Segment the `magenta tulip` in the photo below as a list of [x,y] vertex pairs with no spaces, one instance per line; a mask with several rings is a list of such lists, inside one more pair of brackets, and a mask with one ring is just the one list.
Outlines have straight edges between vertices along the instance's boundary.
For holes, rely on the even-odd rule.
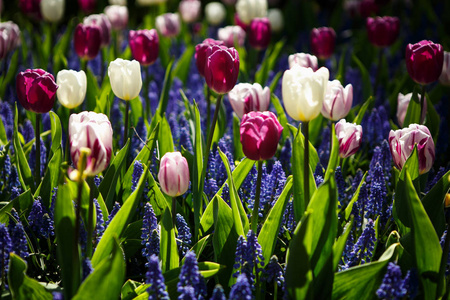
[[311,32],[310,38],[311,48],[312,52],[320,59],[327,59],[333,54],[335,47],[336,34],[333,28],[329,27],[321,27],[319,28],[314,28]]
[[208,38],[204,40],[201,44],[196,45],[196,49],[195,56],[197,69],[201,76],[205,77],[205,69],[207,58],[208,58],[206,54],[208,48],[210,48],[215,45],[221,45],[225,44],[221,41],[216,40]]
[[84,19],[83,24],[86,25],[97,25],[100,29],[101,38],[101,42],[100,46],[103,47],[109,45],[111,38],[111,24],[108,18],[105,14],[92,14],[94,15],[90,15]]
[[155,29],[147,30],[139,30],[138,31],[130,30],[129,35],[129,42],[131,51],[133,56],[141,65],[146,66],[150,65],[154,63],[158,57],[159,51],[159,40],[157,32]]
[[239,56],[237,50],[234,48],[229,48],[225,46],[213,46],[207,49],[206,54],[207,58],[205,68],[205,80],[210,89],[219,94],[224,94],[229,92],[236,84],[239,73]]
[[331,120],[336,121],[346,117],[350,110],[352,106],[353,100],[353,88],[351,84],[349,84],[344,88],[338,79],[328,82],[326,91],[323,103],[321,112],[324,117]]
[[377,15],[379,11],[379,9],[378,5],[375,0],[363,0],[358,3],[358,12],[362,18],[366,18],[373,15]]
[[356,153],[360,147],[362,142],[362,136],[363,130],[361,125],[357,125],[352,123],[348,123],[343,119],[336,123],[335,128],[336,134],[338,138],[339,144],[339,153],[340,157],[345,158],[350,156]]
[[267,112],[249,112],[243,116],[240,127],[240,139],[244,154],[249,158],[256,161],[269,159],[274,156],[277,149],[278,144],[283,128],[277,119],[277,117],[271,112],[265,111]]
[[189,186],[189,169],[187,161],[181,154],[180,152],[167,152],[162,158],[160,164],[160,169],[158,174],[158,178],[162,191],[166,194],[172,197],[180,196],[186,192]]
[[242,118],[244,114],[246,114],[252,111],[267,111],[269,107],[271,93],[268,87],[261,88],[263,87],[258,83],[251,84],[247,83],[239,83],[230,91],[228,95],[229,101],[234,111],[239,118]]
[[297,65],[301,67],[310,68],[314,71],[318,71],[318,61],[316,56],[310,54],[304,53],[295,53],[297,54],[293,54],[288,57],[289,67],[290,69],[294,67],[294,65]]
[[90,25],[78,24],[75,29],[74,38],[74,44],[75,50],[77,54],[80,58],[90,60],[94,58],[98,55],[100,49],[101,41],[101,34],[100,27],[96,25]]
[[246,32],[249,27],[249,25],[244,23],[239,17],[238,13],[235,13],[234,16],[234,21],[235,25],[239,26],[240,27]]
[[438,80],[443,68],[444,54],[443,47],[439,44],[435,44],[430,41],[423,40],[415,44],[408,44],[405,55],[407,71],[412,79],[416,82],[422,85],[428,84]]
[[41,69],[27,69],[27,70],[18,74],[16,78],[16,86],[17,96],[21,105],[27,110],[37,113],[47,113],[53,108],[56,92],[58,87],[52,74],[49,73]]
[[4,32],[0,31],[0,60],[4,59],[7,56],[8,52],[8,37],[6,32]]
[[80,8],[85,14],[89,14],[93,12],[95,10],[96,6],[96,0],[78,0],[78,3]]
[[378,47],[386,47],[392,45],[396,40],[399,34],[400,22],[397,17],[384,16],[386,17],[377,17],[373,18],[371,17],[367,18],[366,23],[366,27],[369,40],[372,44]]
[[40,8],[40,4],[41,0],[19,0],[19,7],[22,12],[23,13],[28,16],[39,21],[42,17]]
[[260,50],[267,48],[270,42],[271,36],[271,26],[268,18],[254,18],[250,24],[248,37],[250,45],[254,48]]

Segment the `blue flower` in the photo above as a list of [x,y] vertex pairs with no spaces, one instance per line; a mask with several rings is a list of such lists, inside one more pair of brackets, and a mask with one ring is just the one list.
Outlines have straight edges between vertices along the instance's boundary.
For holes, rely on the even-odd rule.
[[284,145],[281,150],[280,154],[279,159],[286,173],[289,174],[291,173],[291,159],[292,147],[290,138],[287,138]]
[[11,212],[12,217],[10,217],[9,222],[8,228],[12,244],[12,251],[22,258],[25,258],[29,256],[27,241],[25,231],[18,215],[14,208]]
[[[46,164],[47,156],[47,150],[45,146],[44,142],[41,137],[40,150],[40,173],[41,177],[44,176],[44,172]],[[37,145],[33,144],[29,156],[29,166],[32,173],[34,174],[35,163],[36,159],[36,146]]]
[[85,258],[82,263],[82,281],[84,281],[93,271],[94,270],[92,266],[90,258]]
[[217,284],[214,289],[211,297],[210,300],[226,300],[226,299],[223,288],[222,287],[220,284]]
[[142,175],[143,171],[143,164],[138,160],[134,162],[134,166],[132,176],[131,182],[132,181],[131,191],[133,192],[136,190],[139,180]]
[[235,284],[232,286],[229,297],[229,300],[249,300],[253,299],[253,296],[249,281],[248,280],[245,274],[240,274]]
[[153,254],[159,255],[159,235],[157,221],[156,216],[152,207],[150,203],[147,202],[144,207],[144,214],[142,231],[141,238],[142,239],[141,244],[145,246],[142,250],[142,254],[148,261]]
[[374,223],[372,219],[369,219],[367,224],[358,240],[354,245],[351,252],[344,256],[348,256],[347,257],[346,265],[342,269],[346,269],[357,265],[367,263],[365,262],[370,262],[373,254],[376,237],[374,227]]
[[93,198],[95,199],[93,199],[96,211],[96,225],[95,230],[96,244],[98,244],[103,234],[105,229],[104,224],[103,214],[97,199]]
[[264,265],[264,258],[262,254],[262,249],[260,245],[257,240],[255,233],[250,229],[247,235],[247,241],[242,235],[238,239],[237,246],[235,256],[235,262],[234,267],[237,271],[232,275],[237,278],[239,274],[245,273],[250,283],[253,284],[255,277],[254,273],[259,273]]
[[106,229],[111,222],[114,217],[120,209],[121,207],[119,203],[117,202],[115,202],[115,203],[112,210],[111,211],[108,217],[108,219],[105,224],[105,227]]
[[408,291],[403,283],[401,270],[399,266],[391,262],[388,265],[387,270],[384,277],[382,282],[379,288],[376,292],[378,298],[383,299],[389,299],[398,300],[403,299],[406,295]]
[[182,258],[190,248],[192,235],[190,231],[190,229],[183,216],[178,213],[177,212],[176,219],[176,225],[178,232],[178,237],[177,241],[178,249],[181,255]]
[[154,255],[151,255],[148,261],[148,270],[146,273],[146,283],[151,285],[146,289],[149,295],[148,300],[170,300],[169,296],[166,290],[166,286],[164,280],[160,267],[158,256]]
[[348,201],[346,191],[346,184],[342,174],[341,168],[342,167],[338,166],[335,171],[335,176],[338,192],[339,207],[345,207],[348,203]]
[[7,271],[8,269],[10,252],[11,252],[13,248],[11,239],[6,226],[2,223],[0,223],[0,268],[3,270]]
[[179,281],[177,285],[177,290],[180,295],[178,299],[184,299],[185,295],[191,295],[192,291],[191,292],[192,287],[194,289],[195,299],[205,299],[206,295],[206,286],[203,277],[200,273],[196,256],[193,251],[189,251],[185,256],[185,261],[181,269],[179,277]]
[[54,223],[42,202],[39,196],[33,203],[28,219],[29,224],[32,230],[41,237],[46,239],[50,237],[50,236],[54,236]]
[[283,269],[281,266],[278,262],[278,260],[277,256],[273,255],[270,260],[265,270],[264,269],[264,274],[265,276],[263,277],[266,282],[272,282],[276,283],[279,287],[283,287],[284,281]]

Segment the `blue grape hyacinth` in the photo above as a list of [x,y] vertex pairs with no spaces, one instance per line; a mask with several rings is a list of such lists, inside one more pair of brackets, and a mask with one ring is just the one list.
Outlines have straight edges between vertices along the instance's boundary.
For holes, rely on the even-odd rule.
[[205,299],[206,295],[206,286],[203,277],[200,273],[196,256],[193,251],[189,251],[185,257],[185,261],[181,269],[179,277],[179,281],[177,285],[177,290],[180,295],[178,299],[184,299],[185,295],[188,297],[192,294],[192,289],[196,299]]
[[147,288],[147,292],[149,295],[148,300],[169,300],[169,297],[161,270],[159,260],[157,255],[151,255],[148,262],[148,270],[146,273],[146,283],[151,285]]

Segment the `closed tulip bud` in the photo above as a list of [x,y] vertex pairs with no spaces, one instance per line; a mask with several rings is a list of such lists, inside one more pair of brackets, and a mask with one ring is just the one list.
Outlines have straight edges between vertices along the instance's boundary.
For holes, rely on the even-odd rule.
[[[397,114],[396,114],[398,122],[401,127],[403,127],[404,119],[405,119],[408,107],[413,94],[411,93],[404,95],[401,93],[398,94],[397,110]],[[422,123],[424,120],[426,115],[427,107],[427,102],[425,98],[424,105],[424,109],[423,109],[420,122]],[[417,94],[418,99],[422,98],[421,97],[421,94]]]
[[289,56],[288,60],[289,62],[289,68],[293,68],[295,64],[301,67],[310,68],[314,71],[317,71],[318,67],[318,60],[316,56],[310,54],[304,53],[297,53]]
[[4,59],[7,56],[8,52],[8,36],[6,32],[1,32],[0,30],[0,60]]
[[250,24],[254,18],[262,18],[267,16],[267,12],[268,6],[267,0],[239,0],[236,4],[236,11],[238,14],[241,21],[246,24]]
[[72,109],[80,105],[84,100],[86,94],[87,84],[87,79],[84,71],[62,70],[58,72],[56,80],[58,87],[57,94],[58,100],[63,106],[67,108]]
[[407,70],[411,78],[416,82],[423,85],[431,83],[437,80],[441,74],[443,66],[444,55],[442,46],[439,44],[435,44],[430,41],[422,40],[421,42],[414,44],[408,44],[405,55],[406,59],[406,64]]
[[210,89],[219,94],[224,94],[229,92],[236,84],[239,73],[239,55],[235,48],[229,48],[225,46],[213,46],[208,48],[206,54],[207,58],[205,68],[205,80]]
[[246,34],[244,30],[239,26],[227,26],[218,30],[218,36],[219,40],[223,41],[226,47],[233,47],[236,45],[235,44],[241,47],[243,46],[245,42]]
[[284,19],[283,14],[281,10],[277,8],[273,8],[268,10],[268,17],[271,27],[272,32],[280,32],[283,30],[284,26]]
[[111,87],[115,95],[119,98],[128,101],[133,99],[137,97],[141,91],[142,85],[142,81],[140,64],[135,60],[131,61],[118,58],[111,62],[108,68],[108,75],[110,79]]
[[362,142],[362,138],[363,130],[361,125],[357,125],[353,123],[347,123],[344,118],[335,124],[335,129],[336,133],[339,143],[339,154],[341,158],[345,158],[350,156],[356,153],[360,147]]
[[105,170],[108,166],[110,162],[112,151],[112,137],[113,133],[110,121],[106,115],[99,113],[85,111],[78,114],[72,114],[69,119],[69,133],[70,153],[74,166],[77,166],[80,155],[83,148],[89,149],[90,155],[88,155],[86,162],[87,162],[84,174],[88,176],[94,176]]
[[11,21],[7,21],[7,22],[0,23],[0,32],[1,32],[5,33],[7,38],[6,47],[6,52],[10,52],[14,50],[19,46],[21,41],[20,36],[20,30],[18,26],[18,25]]
[[53,75],[41,69],[27,69],[27,70],[18,74],[16,78],[16,86],[17,96],[20,103],[26,110],[38,113],[47,113],[53,108],[56,92],[58,88],[57,84],[55,82]]
[[275,154],[283,128],[273,113],[268,111],[263,112],[249,112],[243,116],[240,127],[240,139],[244,153],[248,158],[256,161],[271,159]]
[[78,0],[78,2],[80,9],[84,12],[82,13],[88,14],[92,13],[95,10],[96,6],[96,0]]
[[201,10],[201,2],[198,0],[182,0],[179,5],[179,11],[181,15],[182,20],[186,23],[192,23],[196,21],[197,21],[200,16]]
[[64,14],[64,7],[65,5],[64,0],[41,0],[40,5],[41,13],[44,19],[50,22],[56,22],[60,21]]
[[118,5],[112,5],[105,7],[104,12],[105,14],[108,18],[111,24],[111,27],[115,30],[122,30],[126,28],[128,23],[128,9],[126,6]]
[[174,37],[178,35],[180,31],[181,26],[180,19],[179,15],[175,13],[167,13],[156,17],[156,28],[160,34],[166,37]]
[[260,50],[267,48],[270,42],[271,34],[271,26],[268,18],[255,18],[250,22],[249,33],[249,44],[254,48]]
[[282,85],[282,93],[284,106],[289,116],[298,121],[307,122],[311,121],[319,115],[321,111],[324,98],[329,77],[329,73],[328,69],[323,67],[315,72],[310,68],[306,68],[295,66],[293,68],[285,71],[283,76]]
[[105,14],[92,14],[94,15],[90,15],[84,19],[83,23],[86,25],[95,25],[99,26],[101,35],[101,47],[103,47],[109,45],[111,38],[111,24],[108,18]]
[[351,84],[349,84],[344,88],[339,80],[334,80],[327,83],[327,89],[323,103],[322,110],[322,114],[324,117],[334,121],[336,121],[346,117],[350,110],[352,106],[353,100],[353,88]]
[[129,42],[131,51],[134,59],[136,59],[141,65],[146,66],[150,65],[154,63],[158,57],[159,51],[159,40],[157,32],[155,29],[148,30],[144,29],[145,30],[137,30],[139,31],[130,30],[129,35]]
[[320,59],[327,59],[333,54],[335,47],[336,34],[333,28],[329,27],[321,27],[319,28],[314,28],[311,32],[310,38],[311,48],[312,52]]
[[395,131],[391,130],[389,134],[389,144],[393,160],[398,169],[402,169],[406,161],[413,151],[415,145],[417,145],[419,164],[419,173],[422,174],[428,172],[431,168],[434,162],[435,156],[435,146],[429,129],[425,125],[410,124],[408,128],[400,129]]
[[205,15],[207,22],[211,25],[216,26],[221,24],[224,20],[226,16],[226,10],[223,4],[219,2],[209,2],[205,7]]
[[247,83],[239,83],[230,91],[228,95],[230,103],[235,113],[241,118],[246,114],[252,111],[267,111],[269,107],[271,94],[269,87],[262,88],[262,86],[258,83],[251,84]]
[[90,60],[94,58],[98,55],[100,49],[101,41],[101,34],[100,27],[96,25],[90,25],[78,24],[75,29],[74,38],[74,44],[75,50],[78,56],[83,59]]
[[19,7],[22,12],[23,13],[28,16],[34,19],[39,20],[41,19],[40,2],[42,0],[19,0]]
[[445,52],[444,50],[444,59],[443,66],[441,74],[439,78],[439,82],[444,85],[449,86],[450,86],[450,52]]
[[387,16],[383,17],[377,17],[373,18],[371,17],[367,18],[366,23],[366,27],[369,40],[372,44],[378,47],[386,47],[392,45],[396,40],[399,34],[400,24],[400,20],[396,17],[392,17]]
[[201,44],[196,45],[196,49],[195,56],[197,69],[201,76],[205,77],[205,68],[207,60],[207,49],[211,48],[215,45],[221,45],[225,44],[221,41],[216,40],[208,38],[204,40]]
[[172,197],[180,196],[186,192],[189,186],[189,169],[187,161],[181,154],[180,152],[167,152],[162,158],[160,163],[160,167],[158,175],[158,178],[162,191],[166,194]]

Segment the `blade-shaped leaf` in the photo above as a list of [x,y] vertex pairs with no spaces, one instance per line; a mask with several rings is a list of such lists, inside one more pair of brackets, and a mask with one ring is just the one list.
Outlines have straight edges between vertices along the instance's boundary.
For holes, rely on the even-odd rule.
[[160,247],[161,269],[163,273],[178,267],[179,265],[179,258],[177,245],[175,237],[175,231],[174,226],[172,223],[172,215],[169,208],[167,206],[161,219]]

